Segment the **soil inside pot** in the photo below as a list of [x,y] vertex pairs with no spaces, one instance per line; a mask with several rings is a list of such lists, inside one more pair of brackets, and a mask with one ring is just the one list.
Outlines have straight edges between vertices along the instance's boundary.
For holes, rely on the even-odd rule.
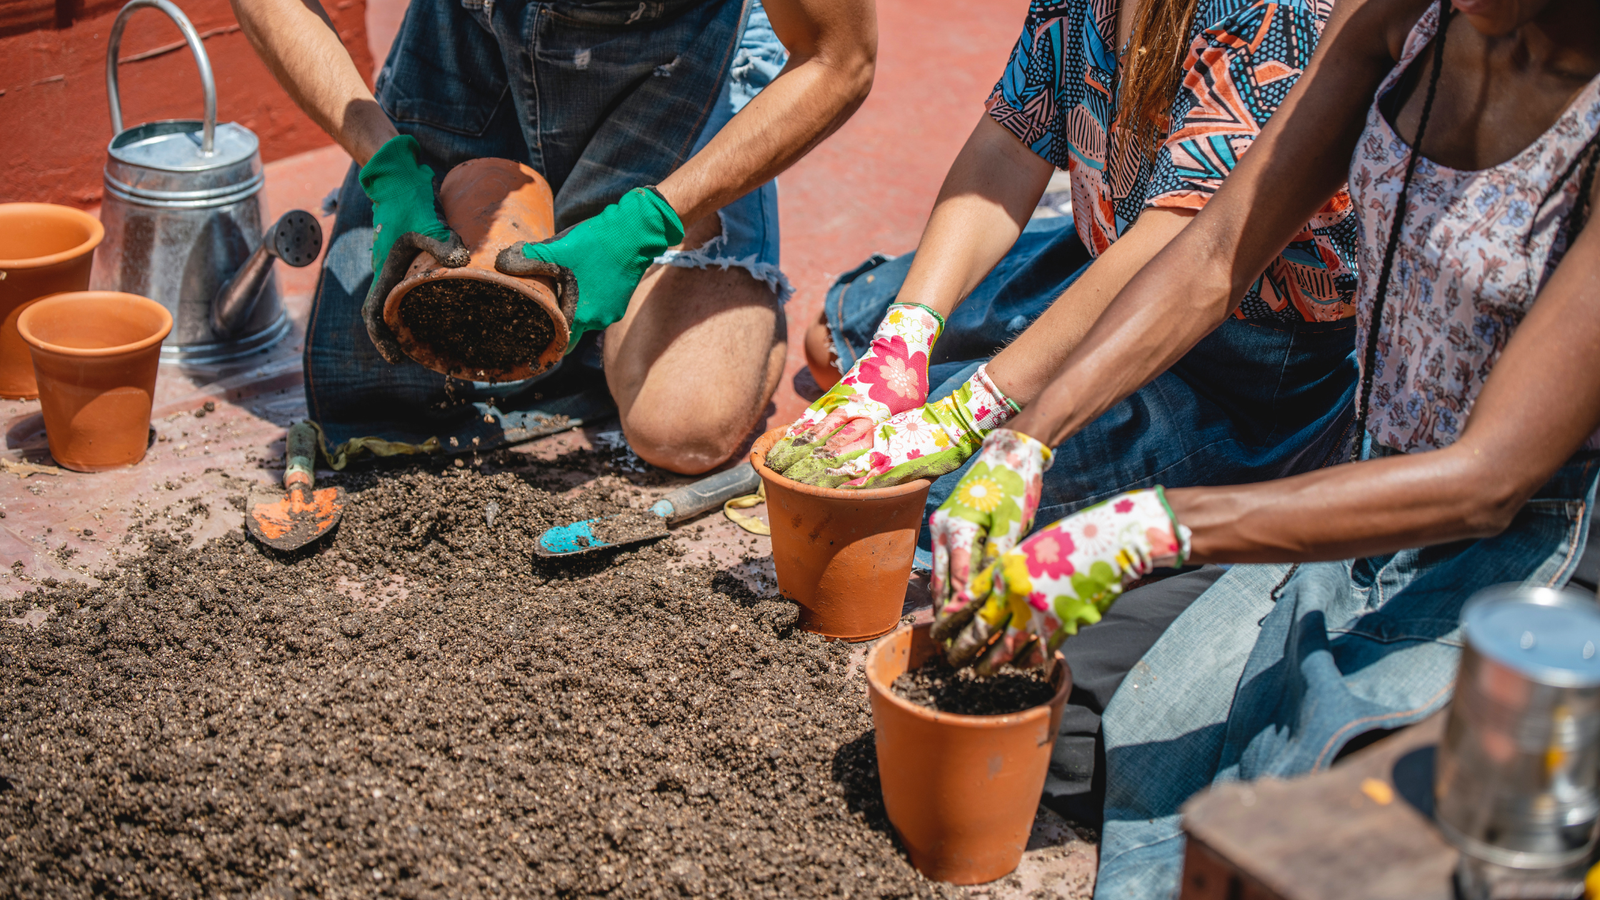
[[880,798],[869,710],[849,648],[794,629],[795,607],[756,595],[725,570],[676,567],[688,535],[580,557],[545,561],[532,552],[544,527],[624,511],[638,489],[569,491],[576,477],[597,475],[608,459],[580,454],[531,465],[504,455],[506,468],[489,475],[440,463],[324,478],[347,489],[345,518],[326,542],[284,557],[233,534],[191,550],[187,534],[158,531],[214,511],[152,508],[144,533],[150,549],[98,574],[98,585],[54,584],[0,605],[0,868],[0,895],[27,897],[609,896],[862,897],[959,896],[959,890],[923,880],[895,847]]
[[518,291],[494,282],[456,278],[423,283],[407,292],[400,302],[399,315],[416,340],[429,346],[434,352],[453,364],[448,374],[470,380],[506,372],[534,362],[547,349],[554,336],[554,327],[545,309]]
[[1052,687],[1038,670],[1003,669],[992,676],[980,676],[971,667],[953,668],[941,660],[934,660],[897,678],[892,686],[895,696],[936,711],[965,715],[1002,715],[1020,712],[1049,702],[1054,694]]

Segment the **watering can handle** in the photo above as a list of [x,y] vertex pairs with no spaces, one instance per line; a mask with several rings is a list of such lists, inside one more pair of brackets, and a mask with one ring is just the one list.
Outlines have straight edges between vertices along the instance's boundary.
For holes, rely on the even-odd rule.
[[111,29],[106,66],[106,80],[110,112],[114,135],[123,132],[123,122],[119,96],[117,67],[120,44],[126,22],[134,11],[143,7],[151,7],[159,10],[171,18],[181,31],[195,59],[202,83],[204,98],[202,153],[210,156],[214,151],[216,120],[216,91],[212,70],[199,33],[181,9],[169,0],[130,0],[120,11]]

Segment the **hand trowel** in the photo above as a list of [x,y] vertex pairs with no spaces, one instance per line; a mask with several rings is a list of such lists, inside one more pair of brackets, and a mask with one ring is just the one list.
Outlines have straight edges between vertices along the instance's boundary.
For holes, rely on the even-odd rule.
[[277,550],[286,551],[298,549],[327,533],[338,523],[345,504],[343,488],[336,487],[313,490],[317,440],[317,430],[310,422],[302,421],[291,427],[286,439],[287,466],[283,477],[284,491],[281,495],[252,492],[245,517],[247,530],[257,540]]
[[755,492],[760,485],[760,478],[750,463],[746,462],[668,493],[644,511],[633,511],[552,527],[539,536],[534,552],[543,557],[566,556],[615,547],[664,536],[668,533],[668,526],[720,506],[729,500]]

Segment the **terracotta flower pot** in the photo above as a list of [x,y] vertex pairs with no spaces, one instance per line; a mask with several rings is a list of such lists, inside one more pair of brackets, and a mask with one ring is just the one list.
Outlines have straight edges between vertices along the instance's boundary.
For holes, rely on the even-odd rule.
[[755,442],[750,459],[765,484],[771,527],[772,549],[780,593],[800,604],[799,626],[805,630],[850,641],[861,641],[880,636],[895,628],[900,618],[930,481],[923,479],[887,488],[852,490],[817,488],[790,480],[766,467],[765,454],[784,432],[779,429],[768,432]]
[[146,451],[161,342],[173,328],[172,315],[160,304],[147,298],[119,292],[78,292],[54,295],[31,304],[18,318],[19,333],[30,349],[51,453],[60,466],[91,473],[139,463]]
[[17,332],[17,317],[25,304],[49,294],[84,290],[88,286],[94,251],[104,237],[104,230],[98,218],[73,208],[41,203],[0,203],[0,397],[11,399],[30,399],[38,395],[28,348]]
[[1063,709],[1071,687],[1071,672],[1059,655],[1051,678],[1055,692],[1050,702],[1012,715],[974,716],[936,712],[893,695],[893,680],[941,652],[925,624],[900,629],[877,643],[867,655],[866,669],[881,787],[886,811],[915,867],[928,878],[958,884],[982,884],[1006,876],[1018,866],[1038,807]]
[[[553,197],[547,181],[531,167],[505,159],[481,158],[455,166],[442,181],[439,197],[444,217],[472,254],[467,266],[447,269],[426,251],[418,255],[403,280],[389,292],[383,315],[406,355],[432,370],[465,380],[498,382],[523,380],[546,370],[563,358],[569,339],[571,319],[561,310],[553,280],[543,276],[519,277],[503,274],[495,268],[495,257],[505,248],[520,241],[537,242],[554,234]],[[535,354],[515,362],[487,364],[481,359],[458,358],[440,332],[430,330],[419,316],[423,301],[445,309],[460,303],[482,302],[479,297],[521,305],[525,314],[515,325],[488,318],[451,317],[462,330],[492,336],[509,334],[517,346]]]

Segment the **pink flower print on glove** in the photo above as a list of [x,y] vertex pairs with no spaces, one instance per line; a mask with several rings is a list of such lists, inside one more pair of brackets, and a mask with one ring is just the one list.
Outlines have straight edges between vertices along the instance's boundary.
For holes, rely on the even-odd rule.
[[946,641],[946,656],[952,664],[963,665],[977,659],[979,673],[991,673],[1007,663],[1023,667],[1040,666],[1053,659],[1055,648],[1081,628],[1098,622],[1130,583],[1158,568],[1181,566],[1189,554],[1190,531],[1178,523],[1159,488],[1131,491],[1087,508],[1046,527],[999,556],[968,583],[957,612],[936,623],[937,636]]
[[825,446],[835,449],[858,442],[871,434],[872,429],[898,413],[922,407],[928,394],[928,359],[933,345],[945,323],[937,313],[922,304],[899,303],[891,305],[865,353],[837,384],[806,409],[768,453],[767,465],[777,472],[788,474],[789,469]]

